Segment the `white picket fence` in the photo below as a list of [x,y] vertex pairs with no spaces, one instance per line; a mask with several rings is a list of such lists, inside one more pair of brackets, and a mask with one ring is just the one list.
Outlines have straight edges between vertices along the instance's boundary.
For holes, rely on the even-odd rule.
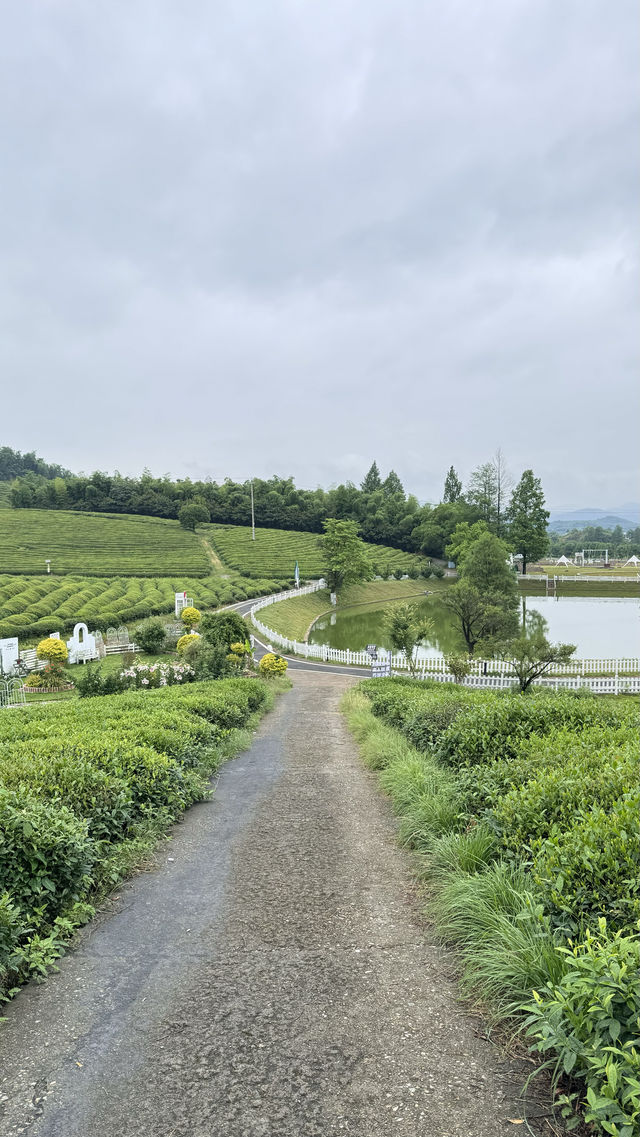
[[[46,667],[46,661],[37,659],[35,647],[34,649],[26,649],[20,652],[20,660],[30,672],[42,670]],[[126,644],[109,644],[103,645],[103,650],[99,654],[99,658],[104,658],[105,655],[120,654],[128,652],[137,652],[139,649],[135,643],[128,643]]]
[[[640,659],[635,658],[619,659],[576,659],[565,665],[557,665],[546,678],[535,681],[539,686],[574,689],[586,688],[598,693],[640,693]],[[367,651],[355,651],[291,640],[263,624],[255,613],[279,601],[318,591],[325,583],[316,582],[303,588],[291,590],[262,598],[251,607],[250,616],[255,627],[269,642],[287,652],[309,660],[370,668],[371,658]],[[515,683],[512,667],[509,661],[472,659],[470,675],[463,681],[467,687],[508,688]],[[416,670],[418,677],[453,683],[454,679],[442,657],[418,659]],[[392,671],[408,671],[408,662],[403,652],[394,653],[378,647],[378,660],[390,658]]]
[[541,582],[545,582],[549,580],[559,582],[577,582],[581,583],[598,582],[611,582],[634,583],[640,581],[640,574],[623,576],[603,575],[598,575],[586,573],[579,575],[551,574],[545,574],[541,573],[535,574],[528,573],[526,574],[519,574],[518,579],[530,580]]

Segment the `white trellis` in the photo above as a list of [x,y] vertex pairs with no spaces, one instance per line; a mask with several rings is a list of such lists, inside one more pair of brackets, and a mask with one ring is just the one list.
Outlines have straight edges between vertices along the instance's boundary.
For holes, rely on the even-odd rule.
[[10,707],[24,705],[26,700],[24,685],[20,679],[11,679],[7,680],[0,680],[0,708]]

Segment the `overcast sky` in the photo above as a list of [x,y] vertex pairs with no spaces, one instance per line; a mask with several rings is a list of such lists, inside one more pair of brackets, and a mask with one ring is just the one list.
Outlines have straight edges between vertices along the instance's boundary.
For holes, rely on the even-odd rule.
[[287,0],[37,0],[3,1],[0,58],[0,371],[3,386],[1,442],[71,467],[221,478],[293,474],[301,486],[361,480],[374,457],[423,500],[438,500],[449,464],[464,478],[500,446],[515,476],[529,466],[541,477],[550,506],[614,506],[638,497],[638,10],[636,0]]

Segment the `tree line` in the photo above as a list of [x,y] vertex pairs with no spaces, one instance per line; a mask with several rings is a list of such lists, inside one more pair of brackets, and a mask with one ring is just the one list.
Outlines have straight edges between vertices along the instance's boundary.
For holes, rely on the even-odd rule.
[[[527,470],[515,489],[500,450],[493,458],[473,471],[465,488],[453,465],[445,477],[441,503],[421,505],[415,495],[406,493],[398,474],[392,470],[383,478],[375,460],[360,485],[347,482],[330,489],[307,490],[296,487],[292,478],[253,479],[256,522],[259,526],[321,533],[326,517],[356,521],[361,538],[373,544],[384,544],[436,558],[446,557],[446,549],[458,524],[483,521],[490,532],[509,541],[529,561],[542,555],[547,549],[546,525],[548,518],[539,481]],[[177,479],[153,476],[147,469],[137,479],[98,471],[89,475],[68,473],[60,468],[42,463],[46,470],[31,467],[12,477],[11,503],[14,508],[56,509],[145,515],[178,519],[182,513],[188,526],[207,520],[216,523],[248,525],[251,517],[250,482]],[[523,529],[523,510],[530,519]],[[5,468],[13,468],[7,458]]]

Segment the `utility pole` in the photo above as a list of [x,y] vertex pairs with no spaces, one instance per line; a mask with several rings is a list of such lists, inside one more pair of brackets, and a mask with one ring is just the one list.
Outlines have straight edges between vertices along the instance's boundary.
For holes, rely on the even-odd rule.
[[255,541],[255,525],[254,502],[253,479],[250,479],[251,503],[251,509],[252,531],[252,540]]

